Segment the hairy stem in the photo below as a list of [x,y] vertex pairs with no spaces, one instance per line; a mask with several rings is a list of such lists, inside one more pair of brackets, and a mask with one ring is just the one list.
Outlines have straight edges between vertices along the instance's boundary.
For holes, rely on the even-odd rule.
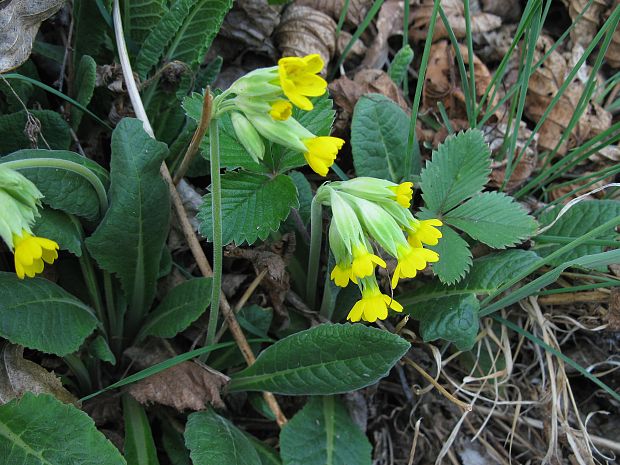
[[309,308],[315,310],[318,275],[319,271],[320,255],[322,239],[322,206],[320,201],[318,201],[316,196],[312,199],[311,210],[311,230],[310,249],[308,261],[307,286],[306,289],[306,300]]

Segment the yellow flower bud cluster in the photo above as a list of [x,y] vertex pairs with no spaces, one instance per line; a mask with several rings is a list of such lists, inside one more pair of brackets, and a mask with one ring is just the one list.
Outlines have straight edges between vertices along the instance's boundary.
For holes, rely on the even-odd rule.
[[44,262],[51,264],[57,258],[59,246],[56,242],[45,238],[33,236],[31,226],[39,215],[40,200],[43,196],[33,183],[15,170],[0,165],[0,236],[14,255],[15,270],[19,278],[32,277],[43,271]]
[[323,69],[324,63],[317,53],[302,58],[294,57],[286,57],[279,60],[278,66],[257,69],[238,79],[225,91],[213,99],[214,118],[226,112],[231,112],[231,120],[238,139],[255,161],[263,160],[265,148],[262,138],[303,153],[308,165],[321,176],[326,176],[344,142],[341,138],[326,136],[317,136],[307,129],[292,116],[293,105],[304,111],[313,110],[313,105],[309,98],[323,95],[327,89],[327,82],[317,74]]
[[409,209],[412,197],[412,182],[397,184],[385,180],[367,177],[360,177],[346,181],[330,183],[322,186],[317,193],[317,201],[330,206],[332,211],[332,219],[329,229],[329,243],[336,262],[330,276],[337,286],[345,287],[351,281],[360,287],[362,299],[355,304],[347,318],[352,321],[366,320],[370,322],[387,318],[388,308],[401,312],[403,307],[391,297],[381,293],[375,275],[375,266],[386,268],[386,263],[375,250],[380,250],[398,260],[392,275],[391,286],[393,290],[401,278],[412,278],[429,263],[437,262],[440,256],[434,251],[424,247],[424,245],[436,245],[443,234],[436,228],[442,225],[439,219],[420,220],[415,218]]

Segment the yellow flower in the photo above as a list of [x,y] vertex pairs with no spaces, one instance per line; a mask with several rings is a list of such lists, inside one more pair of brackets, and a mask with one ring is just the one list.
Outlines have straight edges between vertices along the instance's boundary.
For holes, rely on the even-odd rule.
[[353,260],[351,268],[351,280],[356,284],[358,278],[364,278],[374,274],[375,263],[383,268],[387,267],[385,261],[378,256],[369,252],[366,247],[361,244],[353,248]]
[[309,166],[317,173],[322,176],[326,176],[329,170],[329,167],[334,163],[337,154],[344,144],[344,140],[336,137],[326,136],[320,136],[309,139],[304,139],[303,142],[307,150],[308,151],[303,154]]
[[286,96],[291,102],[302,110],[309,111],[313,109],[313,105],[307,97],[322,96],[326,91],[327,87],[327,83],[324,79],[316,75],[323,69],[324,63],[319,54],[311,54],[302,58],[296,57],[287,57],[283,58],[278,61],[278,72],[280,83],[282,90]]
[[292,106],[290,102],[283,100],[278,100],[271,104],[271,109],[269,112],[273,119],[279,121],[284,121],[291,117],[292,113]]
[[413,191],[412,193],[413,182],[405,182],[395,186],[389,187],[390,190],[393,191],[396,197],[395,200],[402,206],[406,208],[410,207]]
[[399,246],[397,255],[398,263],[394,271],[391,282],[392,288],[396,288],[399,278],[411,278],[415,277],[418,271],[424,269],[429,262],[437,262],[439,259],[439,255],[434,251],[420,247],[411,247]]
[[33,236],[23,229],[21,236],[15,234],[13,240],[15,247],[14,251],[15,267],[17,275],[21,280],[26,276],[33,277],[38,273],[42,273],[44,266],[44,262],[51,264],[58,256],[59,245],[55,242],[49,239]]
[[365,283],[362,293],[362,298],[356,303],[348,314],[347,319],[353,322],[361,321],[359,319],[370,322],[374,322],[378,319],[383,320],[387,318],[388,314],[388,308],[401,313],[404,307],[391,297],[382,293],[373,277],[372,281]]
[[442,232],[435,228],[444,225],[439,219],[430,219],[428,220],[421,220],[416,222],[416,224],[411,224],[412,228],[408,232],[408,237],[407,239],[410,245],[417,248],[422,247],[422,244],[433,245],[437,245],[439,240],[442,236]]
[[347,287],[348,283],[351,278],[351,266],[347,266],[342,264],[336,264],[333,269],[331,273],[330,277],[338,287]]

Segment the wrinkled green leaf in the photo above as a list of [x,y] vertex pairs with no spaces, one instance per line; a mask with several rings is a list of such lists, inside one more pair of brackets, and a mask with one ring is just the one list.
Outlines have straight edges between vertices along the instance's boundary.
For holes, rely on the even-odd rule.
[[153,30],[158,24],[163,16],[168,10],[166,0],[124,0],[121,4],[123,23],[124,34],[138,44],[143,43],[145,39]]
[[77,351],[84,340],[96,328],[97,320],[90,308],[57,285],[43,278],[34,278],[22,280],[12,273],[0,272],[0,335],[12,342],[33,349],[62,356]]
[[[298,207],[297,192],[295,186],[289,177],[285,175],[271,176],[241,171],[239,172],[227,172],[221,179],[223,234],[223,243],[228,244],[232,242],[239,245],[245,242],[252,244],[259,239],[263,240],[273,231],[277,230],[281,222],[285,220],[289,214],[291,209]],[[200,233],[207,238],[212,238],[211,194],[206,194],[198,216],[200,223]]]
[[112,365],[116,365],[116,358],[110,348],[106,340],[102,335],[98,335],[89,345],[89,353],[98,359],[111,364]]
[[421,172],[421,187],[426,208],[433,211],[442,213],[451,209],[467,198],[479,192],[487,182],[490,171],[490,150],[484,139],[482,132],[476,128],[449,137],[433,152],[432,159]]
[[280,442],[282,461],[284,465],[296,465],[300,464],[309,465],[370,465],[372,448],[364,433],[353,422],[346,408],[339,400],[332,396],[311,397],[304,408],[295,415],[283,428],[280,434]]
[[212,282],[212,278],[194,278],[180,284],[171,290],[153,312],[149,314],[140,331],[139,339],[152,335],[169,339],[184,330],[200,316],[208,307],[210,303]]
[[138,119],[125,118],[118,125],[112,135],[111,181],[109,193],[110,206],[105,216],[97,229],[86,241],[88,249],[101,268],[117,275],[128,298],[129,305],[137,311],[146,311],[153,301],[161,256],[168,233],[170,217],[170,204],[168,188],[159,173],[160,166],[166,155],[167,151],[165,144],[155,141],[144,131],[142,123]]
[[194,465],[261,465],[261,461],[251,442],[246,437],[243,432],[238,429],[230,422],[210,409],[207,411],[194,413],[189,416],[185,433],[186,446],[190,449],[190,455]]
[[0,406],[0,456],[5,464],[42,465],[92,464],[101,465],[126,465],[126,461],[108,439],[96,428],[93,420],[86,414],[72,405],[64,404],[50,395],[44,394],[36,396],[31,393],[27,393],[21,398]]
[[40,215],[33,227],[33,231],[36,236],[44,237],[52,240],[58,243],[61,250],[67,250],[80,258],[82,254],[81,232],[78,225],[64,212],[49,208],[45,208],[39,211]]
[[28,113],[39,121],[40,125],[40,132],[35,129],[35,126],[28,124],[28,116],[25,110],[23,110],[15,113],[0,115],[0,155],[4,155],[22,149],[32,147],[32,143],[28,136],[25,134],[25,130],[30,127],[29,131],[36,143],[36,147],[44,149],[47,148],[65,150],[69,148],[71,141],[70,127],[60,114],[54,111],[48,110],[28,110]]
[[437,245],[427,247],[439,253],[439,261],[432,264],[433,270],[440,280],[446,284],[452,284],[461,280],[465,275],[469,269],[472,263],[472,254],[466,241],[460,237],[458,233],[445,224],[440,228],[443,236],[439,241]]
[[[75,100],[85,107],[87,107],[91,100],[93,95],[96,83],[96,78],[97,66],[95,61],[91,56],[83,55],[78,66],[75,78],[75,87],[76,91]],[[71,119],[72,127],[76,132],[79,127],[84,113],[79,109],[71,105]]]
[[511,197],[499,192],[486,192],[474,196],[468,201],[452,210],[444,216],[445,223],[465,231],[469,236],[494,248],[502,248],[518,243],[529,237],[535,232],[537,225],[536,221],[526,212],[524,208]]
[[394,334],[359,324],[325,324],[286,337],[265,350],[259,356],[255,364],[233,375],[229,387],[231,391],[253,390],[261,390],[290,395],[333,394],[359,389],[374,383],[386,375],[391,368],[408,350],[410,344]]
[[355,107],[351,127],[351,142],[354,166],[358,176],[370,176],[398,182],[405,176],[404,170],[404,160],[407,154],[407,135],[409,124],[409,117],[399,106],[385,96],[377,94],[372,94],[361,97]]
[[125,428],[124,449],[124,455],[129,465],[158,465],[157,453],[154,442],[148,418],[144,409],[130,394],[126,393],[122,399],[124,424]]

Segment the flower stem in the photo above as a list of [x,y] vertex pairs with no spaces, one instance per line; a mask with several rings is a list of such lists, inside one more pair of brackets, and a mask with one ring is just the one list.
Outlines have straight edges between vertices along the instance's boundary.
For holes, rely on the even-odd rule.
[[306,298],[307,304],[309,308],[314,310],[315,306],[319,268],[322,237],[322,205],[320,200],[317,200],[316,194],[311,203],[311,235],[307,277]]
[[211,305],[211,312],[210,310],[205,346],[209,346],[214,343],[218,320],[222,275],[223,248],[222,229],[222,212],[220,164],[218,120],[214,117],[210,123],[209,129],[210,147],[211,193],[213,230],[213,275]]
[[100,179],[88,168],[78,163],[67,160],[54,158],[27,158],[29,159],[14,160],[1,163],[6,167],[17,170],[32,168],[46,168],[61,169],[78,174],[89,182],[97,194],[100,206],[100,214],[104,215],[108,207],[108,200],[106,191],[104,186]]

